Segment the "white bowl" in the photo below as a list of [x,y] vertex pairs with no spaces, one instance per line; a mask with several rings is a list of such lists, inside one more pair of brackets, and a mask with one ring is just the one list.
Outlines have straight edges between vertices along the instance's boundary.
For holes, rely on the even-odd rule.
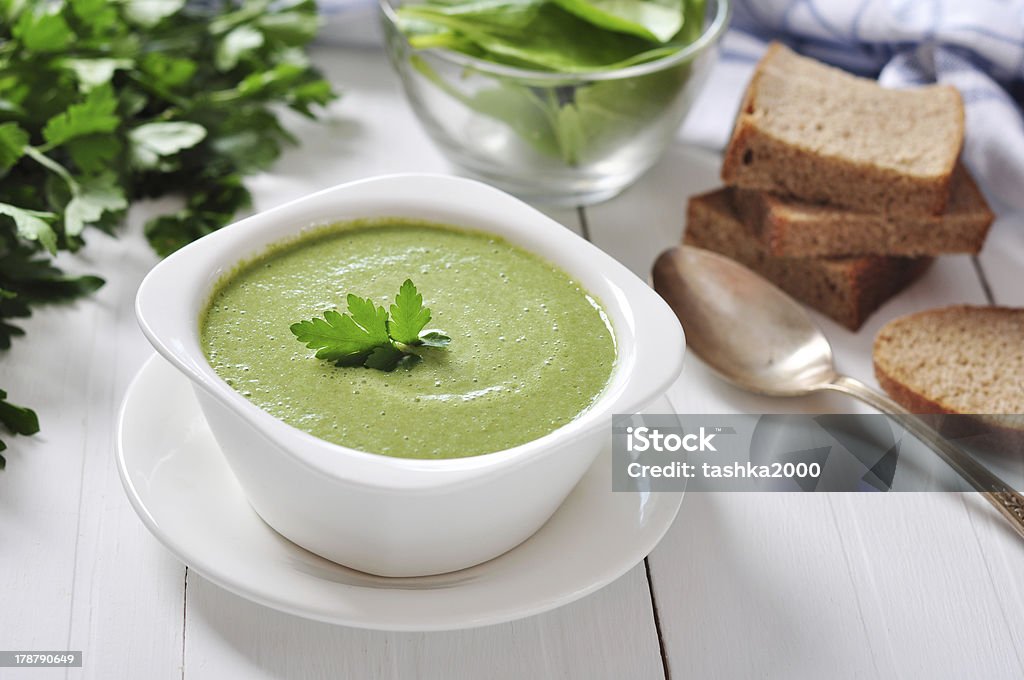
[[[392,175],[340,185],[237,222],[186,246],[157,265],[144,280],[137,294],[136,311],[141,328],[156,350],[191,380],[206,419],[254,510],[272,527],[293,542],[328,559],[362,571],[385,576],[419,576],[452,571],[478,564],[510,550],[539,529],[576,485],[599,452],[602,438],[611,436],[611,415],[638,411],[665,392],[681,372],[685,342],[678,320],[657,294],[613,258],[533,208],[495,188],[471,180],[435,175]],[[319,439],[281,421],[244,398],[213,371],[200,346],[199,317],[217,281],[240,262],[301,231],[330,222],[383,217],[410,218],[440,222],[494,233],[561,266],[602,303],[614,329],[618,356],[609,384],[593,405],[573,421],[543,437],[509,449],[475,457],[440,460],[401,459],[351,449]]]

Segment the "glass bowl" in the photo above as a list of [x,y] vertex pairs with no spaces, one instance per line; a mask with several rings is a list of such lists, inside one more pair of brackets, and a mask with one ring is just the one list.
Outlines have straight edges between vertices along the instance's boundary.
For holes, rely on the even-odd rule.
[[613,197],[632,183],[657,161],[673,139],[707,77],[730,14],[729,0],[707,0],[703,32],[693,43],[666,58],[618,69],[581,74],[565,74],[529,70],[493,63],[448,50],[413,48],[399,27],[396,10],[401,0],[379,0],[389,56],[403,83],[405,94],[423,127],[452,163],[474,176],[530,201],[569,206],[592,204]]

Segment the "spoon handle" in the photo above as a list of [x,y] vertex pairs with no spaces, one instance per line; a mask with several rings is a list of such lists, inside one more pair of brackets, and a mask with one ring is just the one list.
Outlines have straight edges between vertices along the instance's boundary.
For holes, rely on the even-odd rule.
[[912,414],[886,395],[869,387],[856,379],[846,376],[839,376],[825,387],[857,398],[887,415],[899,417],[901,424],[917,438],[931,448],[954,470],[998,510],[1020,536],[1024,538],[1024,497],[1005,482],[948,439],[943,437],[925,422]]

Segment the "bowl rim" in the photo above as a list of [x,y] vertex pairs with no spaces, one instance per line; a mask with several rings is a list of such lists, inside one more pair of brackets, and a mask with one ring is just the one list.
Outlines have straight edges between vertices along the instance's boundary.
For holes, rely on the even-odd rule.
[[[479,481],[486,477],[518,467],[609,425],[611,413],[636,412],[665,392],[681,373],[686,341],[681,327],[666,303],[639,278],[600,249],[532,207],[498,189],[474,180],[435,174],[400,174],[381,176],[337,185],[242,219],[189,244],[156,265],[139,285],[135,308],[139,325],[154,348],[202,390],[269,440],[288,457],[320,475],[362,487],[425,492]],[[480,222],[458,225],[496,234],[568,271],[576,279],[590,278],[607,284],[609,296],[585,283],[583,287],[600,301],[612,322],[616,340],[616,360],[610,379],[597,399],[575,419],[538,438],[510,448],[469,457],[438,460],[394,457],[355,449],[324,440],[287,423],[254,404],[218,376],[202,351],[199,339],[199,314],[224,274],[276,243],[324,225],[324,220],[303,222],[296,214],[308,209],[319,213],[321,204],[330,204],[330,212],[343,214],[345,203],[357,202],[361,194],[386,193],[389,197],[400,194],[404,185],[413,203],[452,206],[452,212],[477,213]],[[587,260],[587,266],[572,267],[521,242],[531,230],[546,244],[562,243],[563,259]],[[640,294],[646,316],[633,314],[631,299]],[[375,210],[377,218],[400,217],[404,210],[389,213]],[[504,223],[509,233],[483,224],[487,222]],[[638,327],[645,326],[647,337],[639,338]],[[510,233],[520,229],[520,241]],[[534,222],[525,226],[513,219]]]
[[597,70],[590,72],[568,73],[535,70],[496,63],[444,48],[431,48],[421,49],[413,47],[398,25],[398,17],[391,0],[378,0],[381,16],[403,41],[406,47],[419,53],[431,54],[444,61],[480,72],[508,78],[563,84],[567,81],[608,81],[646,75],[683,63],[714,45],[723,35],[728,25],[732,10],[732,0],[707,0],[714,4],[714,13],[711,21],[696,40],[682,48],[677,52],[661,58],[620,68]]

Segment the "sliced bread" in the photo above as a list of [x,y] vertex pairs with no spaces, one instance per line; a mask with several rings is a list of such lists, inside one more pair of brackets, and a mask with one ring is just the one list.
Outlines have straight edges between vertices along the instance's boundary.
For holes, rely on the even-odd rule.
[[955,87],[933,86],[900,90],[883,88],[872,80],[861,78],[797,54],[778,43],[772,44],[759,64],[748,87],[725,156],[721,175],[726,184],[793,196],[809,202],[830,204],[867,212],[882,212],[895,215],[935,215],[945,210],[952,174],[962,146],[964,131],[963,103]]
[[717,252],[733,259],[756,271],[799,300],[853,330],[858,329],[874,310],[923,272],[931,262],[929,258],[871,257],[822,258],[788,258],[771,256],[764,251],[758,238],[741,221],[732,206],[732,190],[727,188],[690,198],[688,206],[687,223],[683,238],[685,243]]
[[1024,309],[999,307],[954,306],[921,312],[893,320],[881,328],[875,340],[873,354],[875,375],[882,388],[894,399],[911,412],[922,414],[1024,414]]
[[984,197],[966,169],[960,166],[955,171],[947,210],[939,216],[901,217],[833,208],[754,190],[738,189],[735,193],[735,206],[740,217],[758,233],[766,250],[772,255],[796,257],[871,255],[929,256],[952,253],[979,253],[994,217]]

